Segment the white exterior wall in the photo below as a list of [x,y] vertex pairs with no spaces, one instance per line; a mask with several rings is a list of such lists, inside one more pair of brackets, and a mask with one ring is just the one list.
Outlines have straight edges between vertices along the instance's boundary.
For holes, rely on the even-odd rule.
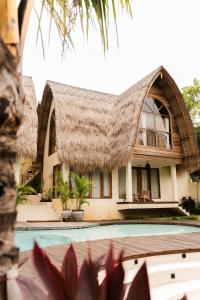
[[53,181],[53,167],[58,164],[60,163],[58,157],[57,152],[56,152],[49,156],[48,154],[49,146],[49,139],[50,121],[51,117],[54,107],[54,103],[52,100],[52,102],[49,115],[45,140],[44,152],[43,165],[43,175],[44,187],[43,187],[45,191],[49,189],[52,185]]
[[198,183],[199,182],[195,182],[189,181],[189,196],[190,196],[195,200],[200,201],[200,182]]
[[[160,180],[161,196],[161,200],[164,201],[173,201],[173,192],[172,181],[171,177],[170,166],[166,167],[164,167],[160,168]],[[187,196],[191,195],[192,190],[190,186],[190,184],[188,172],[186,169],[177,169],[176,173],[177,187],[177,201],[179,201],[183,196]]]
[[161,199],[159,199],[159,201],[163,201],[167,202],[169,201],[173,201],[172,184],[171,179],[170,166],[166,166],[168,167],[161,167],[160,170],[160,191]]
[[190,194],[189,183],[190,183],[189,179],[189,175],[187,170],[183,169],[179,169],[181,170],[177,170],[177,176],[178,192],[178,197],[179,201],[182,197],[186,196],[189,196]]

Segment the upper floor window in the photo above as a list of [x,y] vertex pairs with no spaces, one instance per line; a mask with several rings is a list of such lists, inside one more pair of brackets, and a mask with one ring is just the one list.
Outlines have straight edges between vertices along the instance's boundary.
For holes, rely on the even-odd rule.
[[164,148],[168,149],[171,148],[171,139],[170,118],[169,113],[167,109],[163,103],[156,99],[151,98],[147,98],[145,101],[140,119],[140,135],[139,137],[140,145],[155,147]]
[[56,135],[55,120],[55,111],[53,111],[51,117],[50,122],[49,137],[49,155],[53,154],[55,152],[56,148]]

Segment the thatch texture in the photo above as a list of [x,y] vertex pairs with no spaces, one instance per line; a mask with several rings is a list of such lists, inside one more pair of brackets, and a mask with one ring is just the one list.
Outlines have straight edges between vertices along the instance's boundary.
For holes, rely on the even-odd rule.
[[138,128],[139,124],[140,115],[142,110],[143,104],[150,87],[158,75],[158,70],[156,70],[138,82],[123,93],[117,97],[116,102],[114,107],[113,118],[113,123],[111,137],[112,160],[113,164],[118,166],[125,165],[127,161],[131,158],[137,135]]
[[37,150],[37,140],[38,120],[36,108],[37,107],[35,91],[34,89],[33,82],[31,77],[25,77],[25,76],[22,78],[25,95],[25,99],[22,123],[18,131],[17,136],[17,150],[18,158],[23,159],[31,159],[33,162],[36,158]]
[[[119,96],[112,95],[73,87],[48,81],[44,92],[42,101],[39,112],[39,141],[38,148],[40,161],[42,158],[44,147],[44,143],[49,113],[52,99],[54,102],[55,108],[57,147],[59,159],[68,163],[78,169],[109,168],[125,165],[129,159],[134,160],[134,150],[138,129],[140,116],[144,101],[153,83],[157,80],[161,88],[169,101],[174,114],[177,119],[177,123],[182,143],[182,154],[184,162],[190,160],[196,164],[196,160],[198,153],[198,149],[189,114],[186,108],[182,97],[174,81],[162,66],[141,80]],[[187,146],[189,150],[186,151],[186,139],[187,141]],[[191,166],[186,165],[189,169]]]
[[101,168],[105,168],[109,166],[110,160],[110,149],[109,145],[110,123],[113,101],[115,97],[111,95],[88,90],[73,87],[59,84],[52,82],[46,82],[51,89],[55,105],[56,133],[58,155],[61,160],[73,165],[75,167],[84,169],[84,167],[91,168],[98,166]]

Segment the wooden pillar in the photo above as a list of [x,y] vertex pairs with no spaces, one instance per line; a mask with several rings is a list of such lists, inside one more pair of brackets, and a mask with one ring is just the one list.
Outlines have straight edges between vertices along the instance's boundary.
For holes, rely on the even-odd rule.
[[178,197],[177,184],[176,166],[177,165],[171,165],[170,168],[171,174],[171,178],[172,194],[172,200],[174,201],[178,201]]
[[69,165],[64,162],[63,162],[61,170],[62,172],[62,174],[64,181],[68,181],[69,183],[69,177],[70,169]]
[[132,202],[133,201],[132,194],[132,166],[131,162],[128,162],[126,166],[126,199],[128,202]]

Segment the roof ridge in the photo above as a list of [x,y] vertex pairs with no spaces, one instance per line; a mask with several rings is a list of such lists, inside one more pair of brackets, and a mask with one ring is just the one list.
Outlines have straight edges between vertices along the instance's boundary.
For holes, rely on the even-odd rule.
[[75,88],[75,89],[87,91],[91,92],[95,92],[101,94],[112,96],[117,97],[118,95],[105,92],[103,92],[95,90],[84,88],[76,86],[71,85],[64,83],[62,83],[50,80],[46,80],[46,84],[50,83],[51,85],[51,83],[64,86],[67,87]]

